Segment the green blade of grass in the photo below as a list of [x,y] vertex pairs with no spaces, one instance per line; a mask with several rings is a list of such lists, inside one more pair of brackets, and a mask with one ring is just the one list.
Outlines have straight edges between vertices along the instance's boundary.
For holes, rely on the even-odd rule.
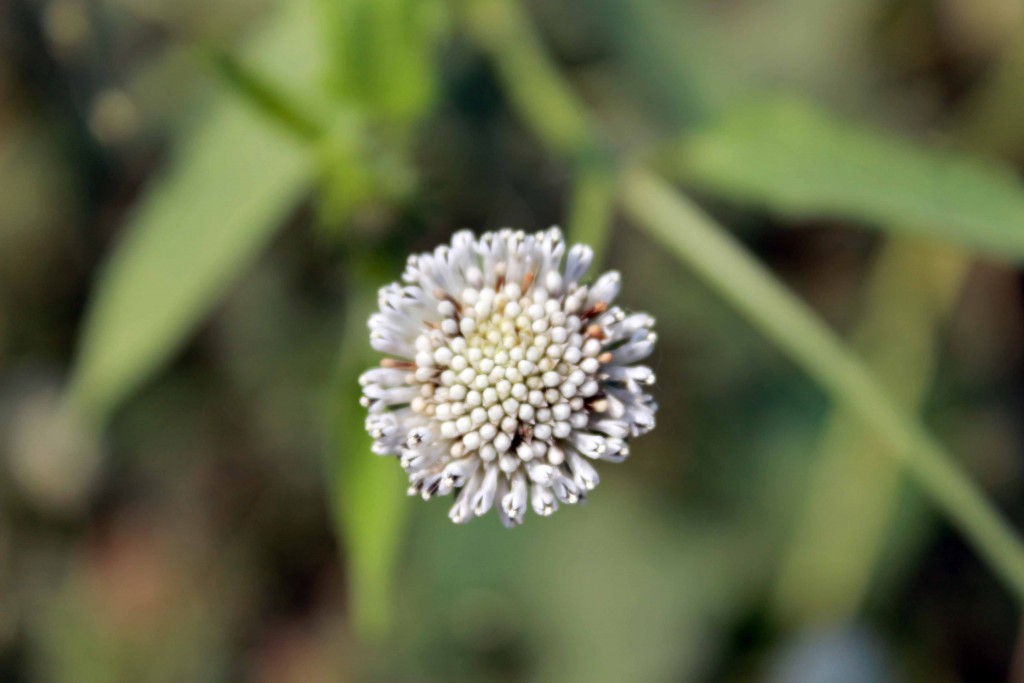
[[576,167],[569,207],[568,223],[568,239],[589,245],[594,250],[594,263],[602,264],[608,243],[613,215],[616,179],[615,170],[611,165],[598,162],[580,162]]
[[[313,177],[306,149],[287,132],[275,128],[264,116],[231,94],[219,94],[198,121],[181,136],[167,168],[152,183],[135,208],[121,238],[100,274],[91,298],[67,392],[68,402],[88,421],[98,427],[120,403],[174,353],[235,278],[257,257],[310,185]],[[272,73],[303,72],[313,59],[307,46],[308,7],[300,3],[287,3],[265,37],[254,46],[253,56]]]
[[[1024,547],[980,491],[934,439],[893,400],[839,338],[759,264],[751,259],[733,239],[684,197],[648,170],[638,167],[623,173],[622,199],[627,211],[657,240],[691,268],[807,372],[832,397],[887,442],[892,453],[905,464],[931,499],[955,524],[1019,600],[1024,603]],[[500,0],[474,0],[465,16],[468,31],[493,59],[515,104],[540,138],[555,151],[573,154],[598,144],[588,114],[543,51],[531,27],[511,3]],[[526,87],[535,83],[543,84],[539,89]]]
[[644,169],[632,169],[624,177],[622,198],[629,214],[657,241],[675,254],[789,356],[836,401],[887,444],[890,453],[908,468],[909,473],[1013,592],[1018,601],[1024,603],[1024,545],[953,458],[881,387],[867,368],[817,316],[744,251],[741,246],[696,207],[662,180]]
[[[919,520],[917,496],[900,496],[906,471],[883,452],[886,447],[845,410],[834,410],[823,434],[820,455],[812,469],[807,496],[790,545],[782,561],[773,596],[774,612],[786,623],[801,623],[852,618],[868,599],[872,581],[884,582],[893,565],[904,565],[919,544],[910,541],[918,526],[909,519]],[[961,251],[922,241],[892,238],[880,253],[869,280],[863,316],[851,341],[889,390],[909,411],[918,413],[935,370],[939,330],[950,314],[967,277],[971,260]],[[1024,41],[1014,40],[989,79],[976,89],[955,117],[949,135],[977,151],[1009,159],[1021,145],[1020,127],[1009,125],[1021,90],[1017,86],[1024,71]]]
[[350,278],[349,306],[339,352],[336,387],[332,396],[326,469],[328,473],[329,501],[339,537],[344,540],[348,571],[350,622],[357,635],[367,641],[381,641],[389,634],[396,614],[396,567],[408,510],[405,494],[407,483],[402,470],[392,458],[375,455],[371,450],[372,440],[364,428],[365,410],[360,404],[359,375],[379,360],[369,347],[366,322],[376,307],[376,290],[372,276]]
[[[783,559],[773,595],[774,610],[787,623],[810,623],[847,618],[855,614],[864,600],[897,504],[905,469],[886,441],[879,439],[846,409],[838,409],[830,416],[808,484],[808,494],[791,543]],[[917,413],[933,374],[938,348],[939,330],[953,307],[968,270],[969,260],[961,253],[948,247],[908,240],[893,240],[880,254],[869,281],[862,319],[850,342],[891,394],[909,413]]]

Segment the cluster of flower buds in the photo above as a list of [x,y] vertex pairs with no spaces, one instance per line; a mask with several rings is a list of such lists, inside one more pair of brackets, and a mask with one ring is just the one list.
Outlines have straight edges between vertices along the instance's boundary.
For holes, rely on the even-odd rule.
[[613,304],[621,286],[618,272],[607,272],[589,285],[581,283],[592,261],[592,250],[580,244],[568,249],[559,229],[530,234],[506,229],[479,237],[465,230],[432,253],[411,256],[402,280],[380,290],[380,310],[369,319],[372,346],[388,356],[379,367],[362,374],[363,402],[369,409],[367,427],[379,455],[397,455],[410,478],[409,494],[428,498],[457,492],[449,517],[461,524],[496,507],[505,526],[521,524],[529,503],[537,514],[547,517],[561,504],[579,503],[600,481],[592,460],[621,461],[629,455],[628,439],[653,429],[657,407],[647,390],[656,381],[650,367],[636,364],[652,352],[656,338],[653,317],[643,313],[628,314]]

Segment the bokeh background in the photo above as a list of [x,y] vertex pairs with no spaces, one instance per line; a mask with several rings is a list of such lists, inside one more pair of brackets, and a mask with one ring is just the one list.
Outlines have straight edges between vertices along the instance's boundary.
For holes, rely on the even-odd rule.
[[[427,681],[869,683],[1024,680],[1017,601],[891,458],[886,445],[841,412],[789,358],[659,242],[615,198],[619,168],[648,162],[696,201],[846,340],[909,411],[916,412],[1013,523],[1024,527],[1024,282],[1016,265],[1024,256],[1024,4],[1018,0],[226,0],[0,0],[0,681],[6,683]],[[461,528],[448,522],[445,503],[406,499],[398,464],[369,455],[354,377],[372,358],[363,323],[377,287],[399,275],[406,254],[432,248],[460,227],[541,229],[556,223],[600,247],[604,264],[624,273],[623,303],[657,316],[659,428],[637,443],[627,464],[601,467],[602,484],[584,505],[506,532],[493,515]]]

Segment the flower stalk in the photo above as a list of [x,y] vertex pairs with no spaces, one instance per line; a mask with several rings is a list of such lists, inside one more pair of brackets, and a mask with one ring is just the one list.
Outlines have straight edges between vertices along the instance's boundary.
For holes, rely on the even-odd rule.
[[836,401],[892,447],[887,451],[900,460],[930,497],[1018,597],[1018,601],[1024,603],[1024,548],[1014,530],[1008,525],[959,465],[925,429],[899,406],[839,338],[762,266],[748,256],[740,245],[693,204],[658,177],[642,169],[632,169],[623,176],[622,195],[626,210],[652,237],[676,255],[786,353]]

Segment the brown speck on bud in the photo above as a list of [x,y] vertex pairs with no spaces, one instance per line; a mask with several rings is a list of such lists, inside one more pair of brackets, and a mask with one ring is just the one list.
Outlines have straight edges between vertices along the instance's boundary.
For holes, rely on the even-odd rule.
[[524,276],[521,285],[521,291],[524,296],[530,289],[535,281],[536,275],[534,271],[528,271]]
[[416,368],[416,364],[412,361],[389,358],[382,358],[380,362],[381,367],[387,368],[404,369],[411,370]]
[[461,317],[460,314],[463,308],[462,303],[454,298],[452,295],[440,288],[436,288],[433,293],[435,298],[440,301],[448,301],[454,306],[457,320]]
[[591,319],[603,313],[608,310],[608,303],[599,301],[594,304],[580,316],[585,320]]

